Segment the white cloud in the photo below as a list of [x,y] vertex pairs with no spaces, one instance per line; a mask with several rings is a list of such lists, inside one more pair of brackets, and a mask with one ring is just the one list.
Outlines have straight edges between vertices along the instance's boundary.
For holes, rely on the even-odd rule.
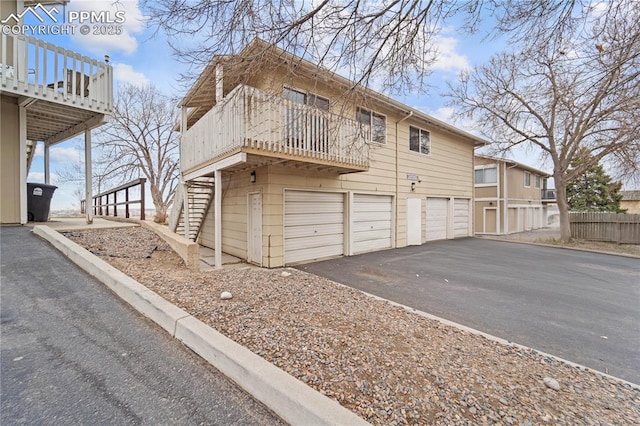
[[467,57],[461,54],[456,51],[459,41],[456,37],[439,36],[435,38],[434,43],[438,51],[437,59],[433,66],[433,70],[450,71],[456,73],[461,71],[470,69],[471,67]]
[[[44,172],[30,172],[27,177],[27,181],[29,182],[38,183],[44,183],[45,181],[45,177]],[[59,177],[57,174],[51,172],[50,177],[50,181],[52,185],[56,185],[58,183]]]
[[[79,28],[73,36],[74,41],[91,51],[102,55],[120,52],[130,55],[136,52],[139,44],[134,34],[142,32],[145,28],[147,19],[142,13],[138,4],[138,0],[121,0],[117,1],[109,0],[84,0],[70,2],[66,11],[89,12],[101,13],[105,20],[101,22],[83,22],[89,26],[90,32],[85,35],[81,34]],[[124,23],[111,23],[106,20],[115,21],[116,12],[124,13]],[[70,22],[71,24],[81,26],[81,22]],[[94,32],[104,30],[107,34],[100,34]]]
[[38,143],[37,142],[36,147],[34,154],[34,158],[41,157],[45,156],[44,155],[44,149],[43,144]]
[[63,163],[75,163],[80,162],[81,158],[81,154],[79,150],[75,148],[71,147],[54,147],[50,149],[50,160]]
[[131,65],[119,63],[117,64],[113,64],[114,76],[115,80],[118,81],[138,86],[142,86],[150,84],[149,80],[143,73],[135,71]]

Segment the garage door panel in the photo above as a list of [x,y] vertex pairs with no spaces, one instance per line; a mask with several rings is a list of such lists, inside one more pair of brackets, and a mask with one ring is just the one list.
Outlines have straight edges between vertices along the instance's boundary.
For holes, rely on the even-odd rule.
[[296,226],[289,226],[285,228],[285,238],[298,238],[316,235],[329,235],[344,234],[344,225],[341,223],[334,223],[332,224],[315,224]]
[[[325,235],[315,236],[311,239],[307,236],[297,238],[293,238],[287,239],[287,250],[299,250],[309,248],[309,249],[313,248],[318,249],[328,247],[337,244],[334,244],[337,239],[342,239],[342,234],[329,234]],[[343,249],[341,248],[338,254],[342,254]],[[344,245],[340,244],[338,245],[341,247]]]
[[330,193],[287,190],[285,194],[285,212],[284,225],[285,264],[307,261],[333,256],[338,256],[344,254],[344,193]]
[[388,240],[389,234],[389,228],[384,229],[374,230],[369,230],[358,232],[354,232],[353,236],[353,240],[355,243],[362,242],[369,240],[377,240],[384,239]]
[[372,221],[364,223],[365,222],[354,222],[353,227],[353,232],[359,232],[373,230],[392,230],[390,220],[382,220],[380,221]]
[[469,236],[469,210],[470,200],[466,199],[454,199],[453,224],[453,237],[464,237]]
[[321,250],[317,248],[311,248],[291,250],[291,251],[287,248],[286,258],[285,260],[287,264],[308,261],[325,258],[331,256],[339,256],[343,254],[343,246],[341,243],[340,245],[326,246]]
[[315,213],[338,213],[342,214],[344,210],[344,206],[342,200],[338,202],[320,202],[316,203],[310,202],[294,202],[295,204],[289,202],[285,204],[285,214],[308,214],[311,210]]
[[388,248],[392,248],[392,221],[393,217],[392,208],[392,197],[384,195],[362,194],[354,194],[353,201],[352,224],[352,240],[353,244],[352,253],[361,253]]
[[391,222],[392,218],[392,211],[386,212],[353,212],[353,221],[357,222],[382,221]]
[[440,240],[448,238],[447,237],[448,209],[449,199],[445,198],[432,197],[428,197],[426,203],[426,241]]
[[292,214],[286,215],[286,227],[295,226],[299,226],[321,224],[343,224],[344,217],[343,213],[322,213],[312,214],[306,213],[308,214]]
[[312,203],[316,204],[321,203],[327,203],[342,202],[344,199],[344,194],[337,192],[333,193],[329,192],[301,191],[293,190],[288,190],[285,195],[286,201],[294,204],[301,203]]

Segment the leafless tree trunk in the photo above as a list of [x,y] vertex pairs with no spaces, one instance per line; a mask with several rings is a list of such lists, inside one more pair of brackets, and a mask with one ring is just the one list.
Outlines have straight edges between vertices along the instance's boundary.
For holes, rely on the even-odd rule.
[[151,86],[140,87],[131,85],[120,86],[115,102],[114,110],[109,123],[98,130],[96,140],[102,153],[100,167],[108,172],[109,177],[116,176],[121,183],[142,175],[146,178],[149,185],[151,196],[156,212],[154,220],[161,223],[166,221],[168,207],[171,203],[177,182],[179,165],[178,158],[178,134],[173,129],[178,119],[178,114],[173,101]]
[[[630,1],[612,2],[616,7],[605,10],[585,9],[582,25],[569,24],[559,39],[527,39],[515,46],[521,48],[515,53],[504,53],[494,56],[489,63],[463,76],[459,85],[452,87],[451,103],[460,108],[461,115],[472,118],[483,125],[483,134],[503,152],[517,146],[532,147],[551,160],[557,193],[562,239],[566,241],[570,239],[566,193],[566,183],[600,161],[609,159],[616,161],[618,169],[630,173],[638,171],[638,135],[640,130],[640,9]],[[592,157],[578,167],[571,168],[571,162],[582,152],[586,152]]]

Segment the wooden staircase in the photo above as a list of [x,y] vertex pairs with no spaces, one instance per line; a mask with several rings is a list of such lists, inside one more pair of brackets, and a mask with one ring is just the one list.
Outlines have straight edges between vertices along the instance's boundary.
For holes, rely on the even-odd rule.
[[[188,193],[189,229],[189,233],[188,238],[192,241],[196,241],[200,233],[202,225],[211,204],[213,198],[214,188],[214,177],[201,177],[190,181],[187,184]],[[174,206],[169,221],[169,226],[172,231],[180,235],[185,235],[184,216],[184,199],[182,187],[180,184],[174,197]]]

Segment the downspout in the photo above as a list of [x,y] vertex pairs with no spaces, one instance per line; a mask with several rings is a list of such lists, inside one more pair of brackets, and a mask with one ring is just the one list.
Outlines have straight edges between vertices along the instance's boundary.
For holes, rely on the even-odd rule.
[[[496,196],[497,200],[496,213],[496,232],[498,235],[502,233],[500,231],[502,222],[501,221],[501,210],[500,206],[501,198],[503,201],[503,207],[504,205],[504,201],[501,197],[501,190],[500,167],[500,162],[496,160],[496,186],[497,184],[496,192],[497,190]],[[484,218],[483,216],[483,220],[487,220]]]
[[395,159],[395,176],[396,180],[395,197],[395,219],[394,217],[395,225],[395,247],[399,246],[398,245],[398,228],[399,198],[399,147],[398,128],[398,124],[410,118],[414,115],[414,111],[410,111],[406,116],[395,122],[395,136],[396,140]]

